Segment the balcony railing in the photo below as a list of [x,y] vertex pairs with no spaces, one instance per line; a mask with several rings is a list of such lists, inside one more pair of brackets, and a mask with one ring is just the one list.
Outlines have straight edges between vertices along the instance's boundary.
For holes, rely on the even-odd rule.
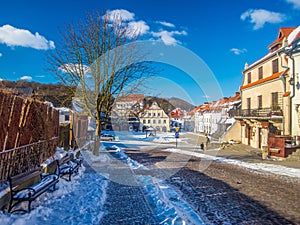
[[234,114],[236,115],[234,116],[249,117],[264,117],[279,116],[283,116],[283,113],[281,109],[267,108],[261,108],[259,109],[244,109],[240,110]]

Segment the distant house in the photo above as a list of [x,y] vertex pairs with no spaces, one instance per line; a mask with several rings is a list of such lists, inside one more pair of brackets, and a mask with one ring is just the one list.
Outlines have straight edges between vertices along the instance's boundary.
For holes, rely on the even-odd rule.
[[121,96],[116,99],[112,112],[112,118],[113,126],[115,130],[134,130],[136,131],[140,130],[140,122],[138,117],[144,106],[144,94],[130,94],[126,96]]
[[151,106],[150,107],[146,107],[144,111],[140,114],[140,122],[146,127],[152,127],[156,129],[157,131],[166,132],[170,131],[170,120],[168,116],[164,111],[162,108],[161,109],[157,103],[158,102],[153,102]]
[[138,117],[139,112],[143,109],[144,105],[143,102],[144,98],[144,94],[130,94],[126,96],[121,96],[116,99],[115,102],[113,109],[113,112],[121,118],[126,120],[131,117]]
[[206,102],[197,107],[193,110],[194,114],[193,119],[194,117],[195,124],[194,128],[194,132],[199,133],[209,133],[210,129],[210,126],[207,126],[207,122],[210,122],[204,117],[204,113],[209,111],[210,109],[210,103]]
[[68,108],[62,107],[61,108],[57,108],[55,109],[59,111],[59,122],[60,124],[65,123],[70,123],[71,119],[71,116],[72,110]]
[[180,129],[184,129],[184,125],[186,116],[186,111],[179,108],[175,108],[177,109],[172,110],[169,114],[171,130],[175,128],[173,127],[179,127]]
[[219,101],[214,101],[210,103],[206,102],[195,108],[194,112],[195,124],[195,132],[199,133],[208,134],[216,138],[220,138],[222,136],[227,132],[227,128],[231,126],[235,122],[234,115],[236,115],[236,111],[241,103],[240,94],[239,92],[236,92],[234,97],[224,97],[218,100]]
[[186,113],[184,121],[184,130],[188,132],[194,132],[195,128],[195,110],[193,110],[191,111]]

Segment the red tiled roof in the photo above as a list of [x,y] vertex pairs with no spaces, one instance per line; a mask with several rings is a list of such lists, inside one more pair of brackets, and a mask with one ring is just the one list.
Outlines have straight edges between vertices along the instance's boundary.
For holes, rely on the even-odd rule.
[[130,95],[118,97],[117,100],[120,101],[126,102],[127,101],[135,101],[139,102],[143,101],[144,97],[144,94],[128,94]]
[[279,72],[271,75],[271,76],[258,80],[254,82],[240,87],[240,90],[242,90],[246,88],[252,87],[254,86],[265,82],[268,81],[275,79],[281,76],[284,72],[284,71],[280,72]]
[[175,109],[169,113],[169,116],[172,118],[178,118],[176,119],[180,118],[183,118],[185,113],[184,112],[183,110],[177,108]]
[[[278,38],[272,43],[267,47],[270,49],[275,45],[283,41],[283,39],[288,37],[289,35],[296,27],[291,27],[293,28],[281,28],[279,29]],[[280,34],[282,34],[281,37],[280,36],[279,38]]]

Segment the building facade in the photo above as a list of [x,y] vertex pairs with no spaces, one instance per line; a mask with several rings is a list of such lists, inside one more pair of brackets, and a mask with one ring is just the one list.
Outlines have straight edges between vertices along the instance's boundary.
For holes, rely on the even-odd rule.
[[290,135],[290,103],[289,99],[290,93],[290,88],[289,84],[290,76],[290,71],[288,65],[288,61],[286,57],[285,50],[287,46],[287,38],[294,29],[295,28],[281,28],[275,41],[268,46],[269,52],[264,56],[250,65],[246,64],[243,73],[243,79],[242,86],[240,87],[242,103],[240,116],[236,117],[240,122],[241,126],[241,137],[242,143],[249,145],[253,147],[262,149],[268,146],[268,137],[271,135]]
[[195,109],[195,132],[204,134],[208,134],[218,139],[219,138],[224,135],[228,127],[235,123],[233,110],[237,110],[237,108],[240,104],[241,100],[239,91],[238,93],[237,91],[233,97],[225,97],[216,101],[211,102],[213,103],[204,103]]
[[165,132],[169,132],[170,130],[170,120],[168,116],[164,111],[162,108],[161,109],[157,103],[158,102],[153,102],[151,106],[143,111],[140,115],[140,121],[143,125],[143,126],[155,128],[158,131]]
[[[300,26],[299,26],[289,35],[288,40],[287,54],[288,60],[288,66],[290,69],[290,81],[289,79],[290,87],[290,100],[291,108],[290,112],[291,116],[291,123],[290,132],[292,136],[299,137],[300,135]],[[299,145],[299,141],[297,137],[297,141]]]
[[138,117],[139,112],[143,109],[144,105],[143,103],[144,99],[144,94],[128,94],[130,95],[118,97],[115,102],[113,109],[114,114],[118,116],[120,118],[125,120],[125,121],[132,117]]

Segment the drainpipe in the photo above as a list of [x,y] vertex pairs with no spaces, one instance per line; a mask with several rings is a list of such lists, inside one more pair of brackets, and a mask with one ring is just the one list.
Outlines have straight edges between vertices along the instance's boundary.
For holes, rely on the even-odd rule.
[[292,134],[292,111],[293,109],[292,104],[292,100],[295,96],[295,82],[296,84],[295,79],[295,61],[292,55],[291,54],[287,56],[289,56],[289,57],[292,61],[293,76],[292,77],[294,81],[293,84],[293,92],[291,97],[290,98],[290,108],[291,106],[290,113],[290,118],[291,122],[290,125],[291,123],[290,128],[290,134]]
[[[296,83],[295,76],[295,62],[294,58],[292,54],[294,53],[292,52],[299,52],[300,37],[296,39],[293,43],[290,49],[288,49],[287,54],[287,55],[292,61],[293,77],[292,77],[294,82],[293,83],[293,93],[291,97],[290,98],[290,105],[292,104],[292,100],[295,96],[296,89],[295,87]],[[290,128],[290,132],[292,133],[292,125]],[[292,110],[290,110],[290,117],[292,114]],[[292,120],[292,117],[291,118]]]
[[[284,76],[288,70],[290,68],[288,67],[283,65],[282,59],[278,52],[275,54],[279,57],[281,66],[283,68],[285,68],[285,70],[282,75],[279,76],[281,77],[279,77],[281,81],[282,81],[284,86],[283,85],[284,89],[284,94],[286,91],[286,81],[284,77]],[[283,117],[282,123],[283,131],[283,135],[285,135],[285,120]],[[291,110],[289,110],[290,126],[290,135],[291,133],[291,129],[292,131],[291,126]],[[291,105],[291,97],[290,99],[290,107]]]

